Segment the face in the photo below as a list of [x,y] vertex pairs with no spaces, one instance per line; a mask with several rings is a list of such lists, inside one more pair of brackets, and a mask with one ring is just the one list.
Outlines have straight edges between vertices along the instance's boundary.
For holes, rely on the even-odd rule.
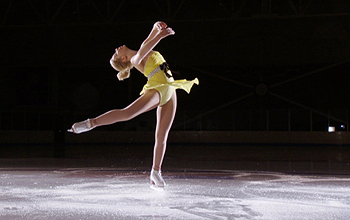
[[115,53],[113,54],[112,59],[115,60],[118,58],[121,58],[126,55],[126,52],[128,48],[124,45],[121,46],[115,49]]

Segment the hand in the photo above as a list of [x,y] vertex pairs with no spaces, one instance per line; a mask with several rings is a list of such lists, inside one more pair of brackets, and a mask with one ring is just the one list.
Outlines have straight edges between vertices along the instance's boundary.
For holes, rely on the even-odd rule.
[[167,28],[167,24],[165,22],[159,21],[155,23],[153,27],[155,29],[159,32],[160,31]]
[[172,28],[168,27],[162,30],[161,31],[159,34],[161,38],[164,38],[170,35],[174,35],[175,33],[175,32]]

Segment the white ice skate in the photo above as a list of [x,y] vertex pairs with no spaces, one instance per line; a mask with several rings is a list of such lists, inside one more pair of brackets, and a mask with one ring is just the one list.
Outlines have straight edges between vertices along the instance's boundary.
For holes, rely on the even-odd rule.
[[71,129],[66,130],[69,132],[72,132],[77,134],[81,134],[79,133],[90,131],[92,129],[91,120],[89,119],[86,120],[81,122],[78,122],[72,125]]
[[161,171],[157,171],[152,169],[151,172],[150,177],[151,187],[154,188],[158,188],[162,189],[163,188],[166,186],[166,182],[165,184],[164,180],[161,175]]

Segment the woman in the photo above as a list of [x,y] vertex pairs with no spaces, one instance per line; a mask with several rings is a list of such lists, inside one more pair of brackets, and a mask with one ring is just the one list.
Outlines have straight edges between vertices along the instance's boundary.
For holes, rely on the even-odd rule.
[[166,148],[167,138],[175,116],[177,105],[177,98],[175,90],[179,88],[184,90],[189,93],[194,83],[198,85],[198,78],[191,81],[183,80],[174,80],[167,64],[162,56],[159,52],[153,51],[153,48],[165,37],[176,34],[165,22],[156,22],[153,26],[152,30],[147,38],[141,45],[138,51],[130,49],[124,45],[117,48],[110,61],[111,66],[118,71],[117,77],[121,81],[130,76],[130,70],[134,67],[149,79],[140,94],[141,96],[124,109],[116,109],[105,113],[97,117],[73,124],[72,128],[67,131],[79,134],[85,132],[99,126],[112,124],[118,122],[129,120],[143,113],[151,110],[157,107],[157,121],[155,135],[155,140],[153,160],[153,164],[150,176],[151,185],[158,187],[164,187],[165,183],[161,175],[161,168]]

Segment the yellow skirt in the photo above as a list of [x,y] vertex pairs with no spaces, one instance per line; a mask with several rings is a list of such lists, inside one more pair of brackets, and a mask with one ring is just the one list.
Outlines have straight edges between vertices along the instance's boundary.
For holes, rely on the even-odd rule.
[[151,89],[156,89],[159,93],[161,98],[159,106],[161,106],[167,103],[171,98],[176,89],[180,89],[185,90],[189,94],[191,89],[194,84],[199,84],[199,80],[196,78],[193,80],[187,80],[183,79],[179,80],[175,80],[167,82],[162,83],[155,81],[151,78],[144,86],[141,92],[140,91],[140,95],[144,94],[145,91]]

